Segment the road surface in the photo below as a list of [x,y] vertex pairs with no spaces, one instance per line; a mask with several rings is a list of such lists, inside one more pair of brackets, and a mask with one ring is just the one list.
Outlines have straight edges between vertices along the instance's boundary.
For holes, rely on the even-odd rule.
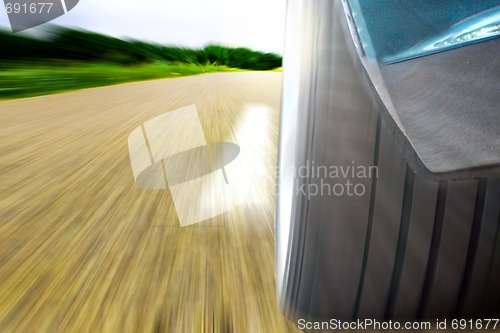
[[[27,99],[0,102],[0,332],[295,332],[295,328],[279,312],[276,306],[273,229],[274,200],[272,188],[276,163],[281,73],[249,72],[245,73],[222,73],[111,86]],[[248,201],[237,205],[228,212],[206,221],[180,228],[170,191],[141,189],[134,183],[126,139],[133,129],[155,116],[191,104],[196,105],[206,139],[210,142],[233,142],[253,150],[260,167],[257,173],[249,169],[243,184],[255,184],[255,191],[248,195]],[[252,105],[261,106],[260,118],[252,117]]]

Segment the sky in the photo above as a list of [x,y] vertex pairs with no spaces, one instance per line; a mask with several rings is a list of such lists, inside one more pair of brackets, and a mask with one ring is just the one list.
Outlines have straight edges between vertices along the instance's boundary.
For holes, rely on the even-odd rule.
[[[128,0],[80,0],[77,6],[66,14],[50,22],[62,26],[81,28],[122,38],[127,37],[159,43],[180,45],[194,48],[203,46],[210,43],[215,43],[230,46],[243,46],[262,51],[282,53],[284,34],[286,0]],[[9,28],[9,22],[5,9],[0,9],[0,27]]]

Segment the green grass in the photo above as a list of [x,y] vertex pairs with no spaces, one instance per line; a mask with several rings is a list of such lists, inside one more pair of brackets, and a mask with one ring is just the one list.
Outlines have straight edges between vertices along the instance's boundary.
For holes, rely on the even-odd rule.
[[23,63],[0,63],[0,99],[6,99],[30,97],[44,95],[85,88],[96,87],[128,82],[193,75],[215,72],[239,71],[241,70],[229,68],[224,66],[180,64],[176,65],[163,63],[155,63],[132,66],[125,66],[113,64],[71,63],[58,62],[52,63],[25,62]]

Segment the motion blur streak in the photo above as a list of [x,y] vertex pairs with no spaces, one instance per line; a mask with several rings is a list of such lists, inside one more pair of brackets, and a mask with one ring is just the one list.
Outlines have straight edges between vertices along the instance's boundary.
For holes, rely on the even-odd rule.
[[[227,213],[199,224],[180,228],[169,191],[140,189],[134,182],[127,149],[127,137],[132,130],[145,121],[163,113],[187,105],[196,104],[207,142],[236,141],[236,136],[253,136],[257,140],[264,140],[258,135],[266,135],[271,145],[260,145],[268,150],[255,152],[268,183],[272,185],[275,172],[281,73],[225,73],[121,85],[0,103],[0,332],[9,332],[215,332],[294,332],[295,328],[281,316],[276,306],[273,236],[273,198],[271,186],[252,204],[238,205]],[[263,132],[257,123],[251,132],[247,127],[244,103],[257,103],[269,106],[264,112],[271,125]]]
[[276,121],[276,114],[269,108],[265,105],[257,104],[247,104],[243,106],[242,113],[236,123],[234,136],[241,149],[240,155],[226,168],[227,176],[232,180],[229,185],[232,197],[234,202],[240,204],[251,204],[257,207],[273,200],[269,195],[273,196],[275,192],[274,187],[275,177],[270,175],[274,175],[276,167],[269,164],[271,157],[268,152],[275,150],[277,146],[276,135],[277,128]]

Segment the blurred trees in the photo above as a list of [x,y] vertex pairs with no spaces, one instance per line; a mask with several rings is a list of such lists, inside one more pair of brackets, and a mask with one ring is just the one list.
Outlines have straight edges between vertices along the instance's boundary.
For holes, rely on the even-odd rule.
[[0,56],[0,61],[35,60],[39,61],[50,60],[61,60],[87,62],[105,62],[125,65],[129,65],[152,62],[183,63],[205,65],[220,65],[235,68],[255,70],[270,70],[281,66],[282,60],[281,56],[271,53],[264,53],[240,47],[234,48],[216,45],[209,45],[202,49],[193,49],[156,44],[133,40],[125,40],[87,31],[64,28],[55,28],[48,38],[33,38],[0,30],[0,42],[2,49]]

